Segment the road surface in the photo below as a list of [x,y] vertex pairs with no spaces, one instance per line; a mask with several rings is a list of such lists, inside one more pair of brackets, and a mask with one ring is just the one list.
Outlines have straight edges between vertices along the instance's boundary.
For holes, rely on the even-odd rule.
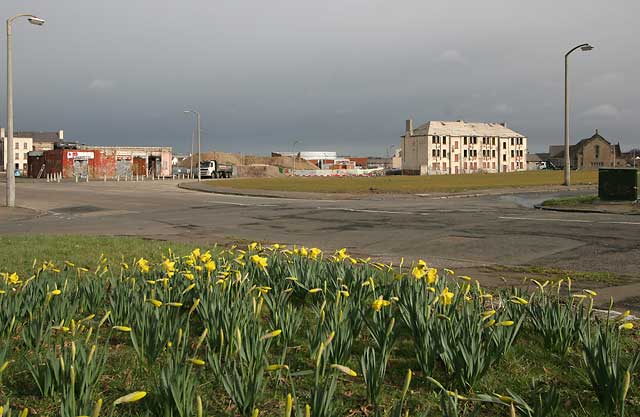
[[39,211],[41,216],[33,218],[16,217],[12,219],[0,217],[0,235],[21,233],[40,234],[54,233],[132,235],[154,238],[209,243],[242,239],[305,245],[331,249],[346,247],[359,254],[380,258],[424,258],[435,264],[454,268],[495,263],[505,265],[539,265],[586,271],[611,271],[627,274],[637,274],[640,251],[640,217],[616,215],[547,212],[530,209],[533,204],[549,198],[551,194],[524,194],[447,199],[423,197],[395,199],[355,200],[297,200],[211,194],[179,189],[174,181],[139,182],[37,183],[18,183],[17,205]]

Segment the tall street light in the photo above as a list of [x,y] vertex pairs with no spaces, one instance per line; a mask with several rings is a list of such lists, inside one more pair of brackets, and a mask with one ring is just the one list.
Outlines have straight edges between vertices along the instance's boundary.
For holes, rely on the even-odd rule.
[[196,115],[196,125],[198,145],[198,163],[197,165],[198,179],[199,183],[201,180],[201,172],[200,168],[201,158],[201,137],[200,118],[200,114],[198,111],[192,110],[185,110],[184,113],[191,113],[195,115]]
[[193,171],[193,160],[194,148],[194,144],[195,128],[192,128],[191,148],[190,159],[190,167],[189,176],[192,180],[194,178]]
[[7,207],[15,207],[15,181],[14,152],[13,135],[14,131],[13,122],[13,96],[12,53],[12,24],[14,20],[25,16],[29,22],[34,25],[41,26],[45,23],[45,20],[30,14],[18,14],[6,20],[7,46],[7,121],[6,162],[6,203]]
[[298,144],[302,142],[301,140],[295,140],[293,143],[292,148],[293,158],[293,162],[292,175],[295,176],[295,167],[296,159],[295,148],[296,144]]
[[583,51],[590,51],[595,48],[586,42],[573,48],[565,54],[565,95],[564,118],[564,129],[565,151],[564,183],[565,187],[570,185],[570,152],[569,131],[568,108],[569,104],[568,91],[568,58],[571,53],[579,49]]

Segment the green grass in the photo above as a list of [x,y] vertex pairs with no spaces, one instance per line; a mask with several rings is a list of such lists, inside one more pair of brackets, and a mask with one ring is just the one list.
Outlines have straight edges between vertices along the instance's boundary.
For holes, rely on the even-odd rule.
[[[371,193],[419,193],[442,192],[458,192],[472,190],[559,185],[563,182],[562,171],[541,170],[510,173],[419,176],[356,177],[332,178],[315,177],[311,178],[294,177],[276,178],[258,178],[236,179],[208,182],[211,186],[245,189],[277,191],[366,194]],[[597,171],[576,171],[572,173],[572,184],[597,184]]]
[[57,264],[61,264],[66,260],[72,260],[80,266],[94,266],[97,258],[102,254],[112,261],[117,262],[123,259],[130,263],[133,259],[133,255],[157,260],[171,248],[175,253],[186,253],[193,249],[193,245],[131,237],[87,236],[69,235],[19,235],[17,236],[6,236],[0,239],[0,272],[18,272],[21,276],[31,270],[35,259],[41,262],[50,260]]
[[594,195],[590,195],[588,196],[581,196],[562,198],[553,199],[547,200],[542,203],[543,206],[559,206],[572,207],[580,205],[589,204],[593,204],[598,201],[598,197]]

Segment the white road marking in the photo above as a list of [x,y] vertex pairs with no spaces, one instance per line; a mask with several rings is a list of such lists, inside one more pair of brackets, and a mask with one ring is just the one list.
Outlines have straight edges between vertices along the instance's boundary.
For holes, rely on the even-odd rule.
[[[307,199],[297,198],[275,197],[269,197],[235,194],[213,193],[209,193],[217,197],[230,198],[253,199],[272,200],[276,199],[280,201],[303,202],[330,202],[335,203],[341,201],[341,200]],[[188,189],[183,189],[187,191],[193,191]]]
[[563,222],[586,223],[594,223],[594,221],[586,220],[571,219],[551,218],[541,218],[519,217],[512,217],[502,216],[497,218],[500,218],[498,219],[511,220],[517,220],[540,221],[550,221]]
[[231,205],[236,206],[257,207],[276,207],[280,205],[276,204],[254,204],[244,203],[232,202],[214,201],[209,202],[213,204]]
[[390,214],[403,214],[413,215],[420,214],[415,212],[395,211],[380,210],[366,209],[354,209],[350,208],[332,207],[316,207],[317,210],[326,210],[337,211],[356,212],[371,213]]
[[539,221],[543,221],[577,223],[583,223],[606,224],[610,224],[633,225],[640,225],[640,222],[614,221],[598,221],[588,220],[572,219],[550,218],[542,218],[520,217],[514,217],[502,216],[498,219],[509,220],[516,220]]

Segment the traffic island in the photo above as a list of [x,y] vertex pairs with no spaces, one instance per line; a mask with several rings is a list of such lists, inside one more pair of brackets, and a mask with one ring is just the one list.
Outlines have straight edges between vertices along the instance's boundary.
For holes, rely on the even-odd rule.
[[640,206],[637,201],[610,201],[602,200],[594,195],[589,195],[585,196],[580,196],[546,200],[541,204],[534,207],[538,209],[553,211],[594,213],[611,214],[637,215],[640,214]]

